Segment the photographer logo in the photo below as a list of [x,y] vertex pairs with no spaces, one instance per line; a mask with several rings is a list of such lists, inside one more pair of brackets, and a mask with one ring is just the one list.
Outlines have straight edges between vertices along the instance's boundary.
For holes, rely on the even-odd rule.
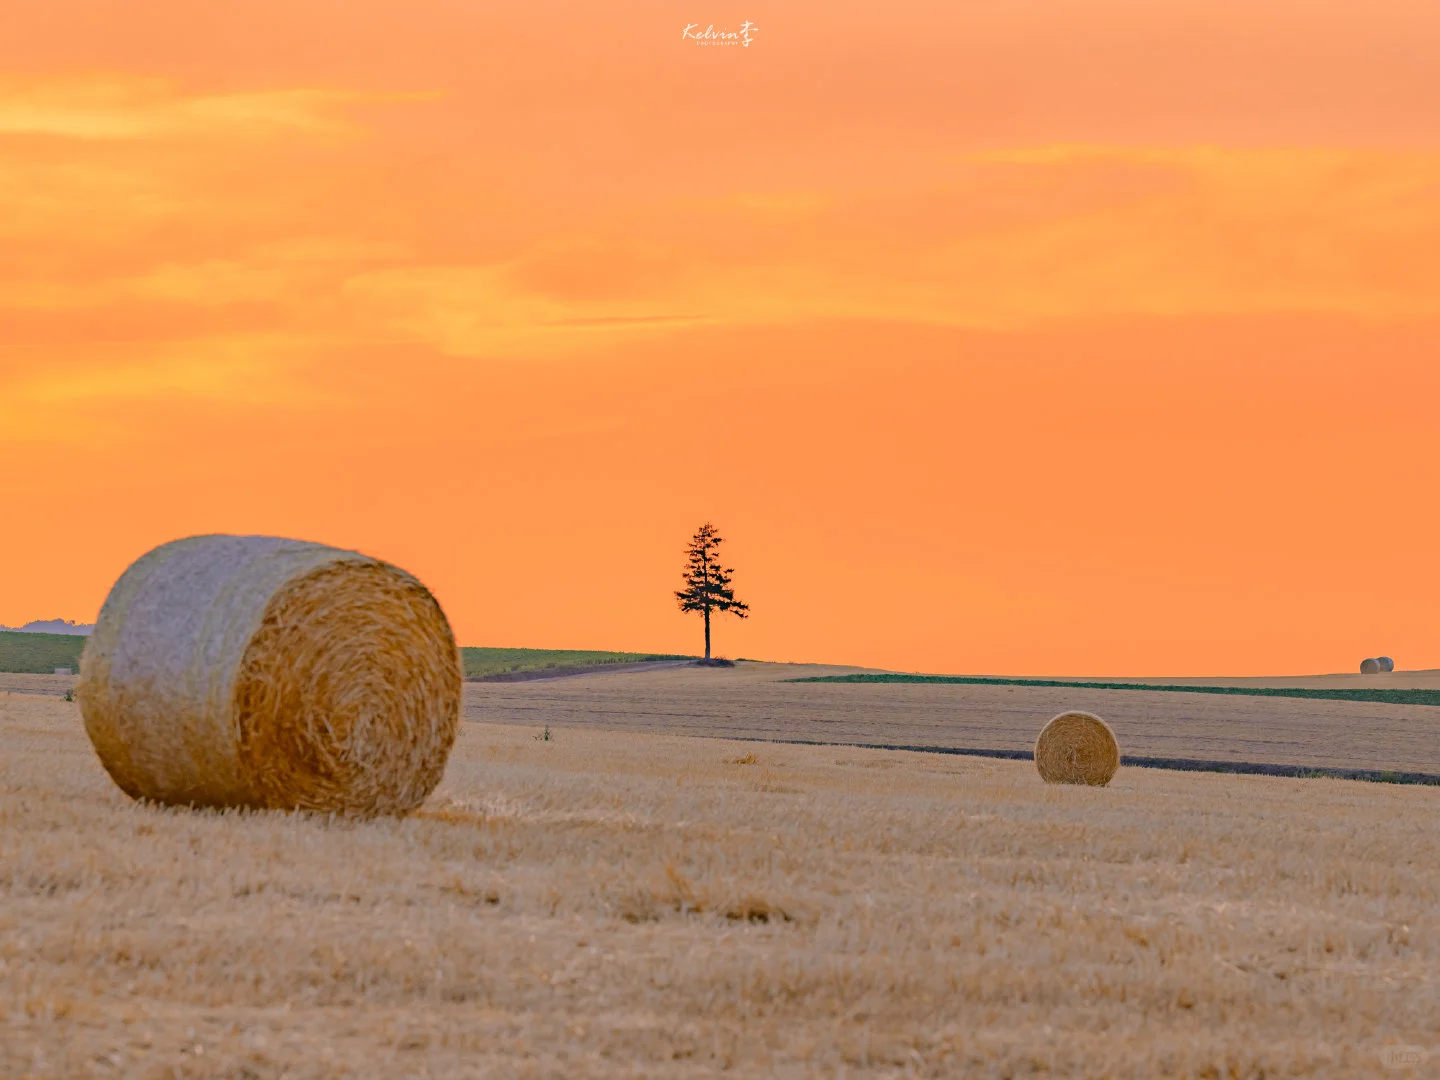
[[717,28],[714,24],[687,23],[682,32],[682,41],[691,41],[700,46],[735,47],[750,47],[757,31],[755,24],[747,20],[736,29],[724,27]]

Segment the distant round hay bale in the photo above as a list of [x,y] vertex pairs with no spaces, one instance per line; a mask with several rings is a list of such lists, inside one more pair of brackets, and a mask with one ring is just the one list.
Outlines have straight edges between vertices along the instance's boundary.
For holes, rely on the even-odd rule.
[[82,655],[77,693],[87,731],[103,765],[121,789],[134,798],[200,806],[304,809],[358,816],[405,813],[419,805],[439,782],[458,729],[463,674],[454,636],[440,606],[420,582],[402,570],[359,553],[280,538],[215,535],[174,541],[152,550],[128,568],[111,590]]
[[1376,658],[1381,673],[1394,672],[1394,661],[1387,655]]
[[1112,730],[1101,718],[1087,712],[1071,711],[1056,716],[1045,725],[1036,742],[1034,757],[1039,775],[1048,783],[1064,783],[1103,786],[1108,784],[1119,767],[1120,759],[1118,744]]
[[1382,669],[1377,659],[1373,658],[1367,658],[1361,662],[1360,669],[1360,673],[1368,675],[1379,673]]

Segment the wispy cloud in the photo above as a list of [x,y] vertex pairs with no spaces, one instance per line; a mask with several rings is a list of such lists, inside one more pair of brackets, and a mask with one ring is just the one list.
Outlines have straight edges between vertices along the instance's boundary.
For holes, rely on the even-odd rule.
[[323,389],[298,377],[319,342],[273,334],[239,334],[174,342],[133,344],[92,348],[82,360],[68,365],[20,364],[14,351],[0,350],[0,431],[7,442],[92,440],[131,427],[137,406],[168,406],[179,410],[201,403],[239,409],[286,407],[323,408],[327,399]]
[[346,288],[380,324],[462,356],[583,344],[582,336],[557,337],[556,328],[614,321],[641,329],[703,314],[713,324],[756,324],[820,318],[867,318],[998,329],[1054,320],[1128,317],[1315,313],[1384,320],[1440,316],[1440,154],[1323,149],[1154,148],[1055,146],[966,156],[945,183],[903,191],[761,196],[669,204],[643,220],[592,223],[592,237],[563,246],[539,243],[509,263],[479,267],[400,267],[351,279]]
[[[403,342],[466,358],[576,355],[695,329],[852,319],[1005,330],[1069,320],[1307,313],[1387,321],[1440,317],[1440,153],[1313,148],[1045,146],[966,155],[894,189],[761,192],[598,203],[579,215],[550,196],[487,201],[484,193],[461,189],[435,200],[404,174],[371,199],[350,193],[343,168],[323,157],[305,173],[273,177],[265,194],[230,179],[227,168],[249,141],[218,145],[200,168],[127,152],[127,173],[89,150],[42,164],[60,177],[43,207],[19,164],[0,165],[0,233],[31,254],[21,261],[0,252],[0,310],[16,342],[38,349],[6,353],[0,371],[6,383],[48,367],[26,392],[32,402],[201,396],[256,402],[295,392],[284,372],[314,350]],[[308,97],[250,94],[246,102],[309,102],[295,115],[323,117],[346,93]],[[259,367],[238,358],[252,342],[285,340]],[[104,358],[119,337],[133,345],[122,364]],[[507,239],[498,252],[483,237],[503,221]],[[255,118],[270,107],[236,105],[227,115]],[[170,104],[192,120],[195,106]]]
[[223,93],[187,93],[164,80],[100,74],[23,82],[13,80],[0,82],[0,135],[43,135],[78,139],[115,140],[182,136],[231,137],[238,135],[260,136],[299,133],[348,134],[360,129],[343,114],[347,107],[375,102],[421,100],[425,95],[384,95],[311,88],[293,88]]

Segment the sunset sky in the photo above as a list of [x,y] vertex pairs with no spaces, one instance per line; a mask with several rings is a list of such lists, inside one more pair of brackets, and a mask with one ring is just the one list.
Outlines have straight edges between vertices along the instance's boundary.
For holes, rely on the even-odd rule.
[[[936,3],[662,2],[22,0],[0,6],[0,625],[61,616],[91,622],[116,575],[156,543],[204,532],[273,533],[357,548],[409,568],[435,591],[464,644],[698,652],[701,626],[675,606],[686,537],[707,517],[721,527],[751,619],[717,624],[718,653],[935,671],[1095,675],[1257,674],[1346,670],[1382,651],[1404,668],[1440,667],[1440,9],[1434,0],[948,0]],[[683,27],[735,28],[755,25],[751,46],[699,45]]]

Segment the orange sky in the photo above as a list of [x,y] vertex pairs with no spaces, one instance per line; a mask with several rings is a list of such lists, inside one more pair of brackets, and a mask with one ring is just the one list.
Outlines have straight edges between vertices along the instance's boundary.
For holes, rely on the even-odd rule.
[[[0,624],[60,616],[91,620],[116,574],[155,543],[201,531],[263,532],[321,540],[393,559],[432,585],[466,644],[697,650],[700,626],[673,603],[686,536],[708,516],[722,528],[752,620],[718,625],[720,653],[959,672],[1177,675],[1333,671],[1386,651],[1404,668],[1438,666],[1440,422],[1440,9],[1431,0],[979,3],[574,3],[56,0],[0,8]],[[752,47],[697,47],[682,26],[756,24]]]

